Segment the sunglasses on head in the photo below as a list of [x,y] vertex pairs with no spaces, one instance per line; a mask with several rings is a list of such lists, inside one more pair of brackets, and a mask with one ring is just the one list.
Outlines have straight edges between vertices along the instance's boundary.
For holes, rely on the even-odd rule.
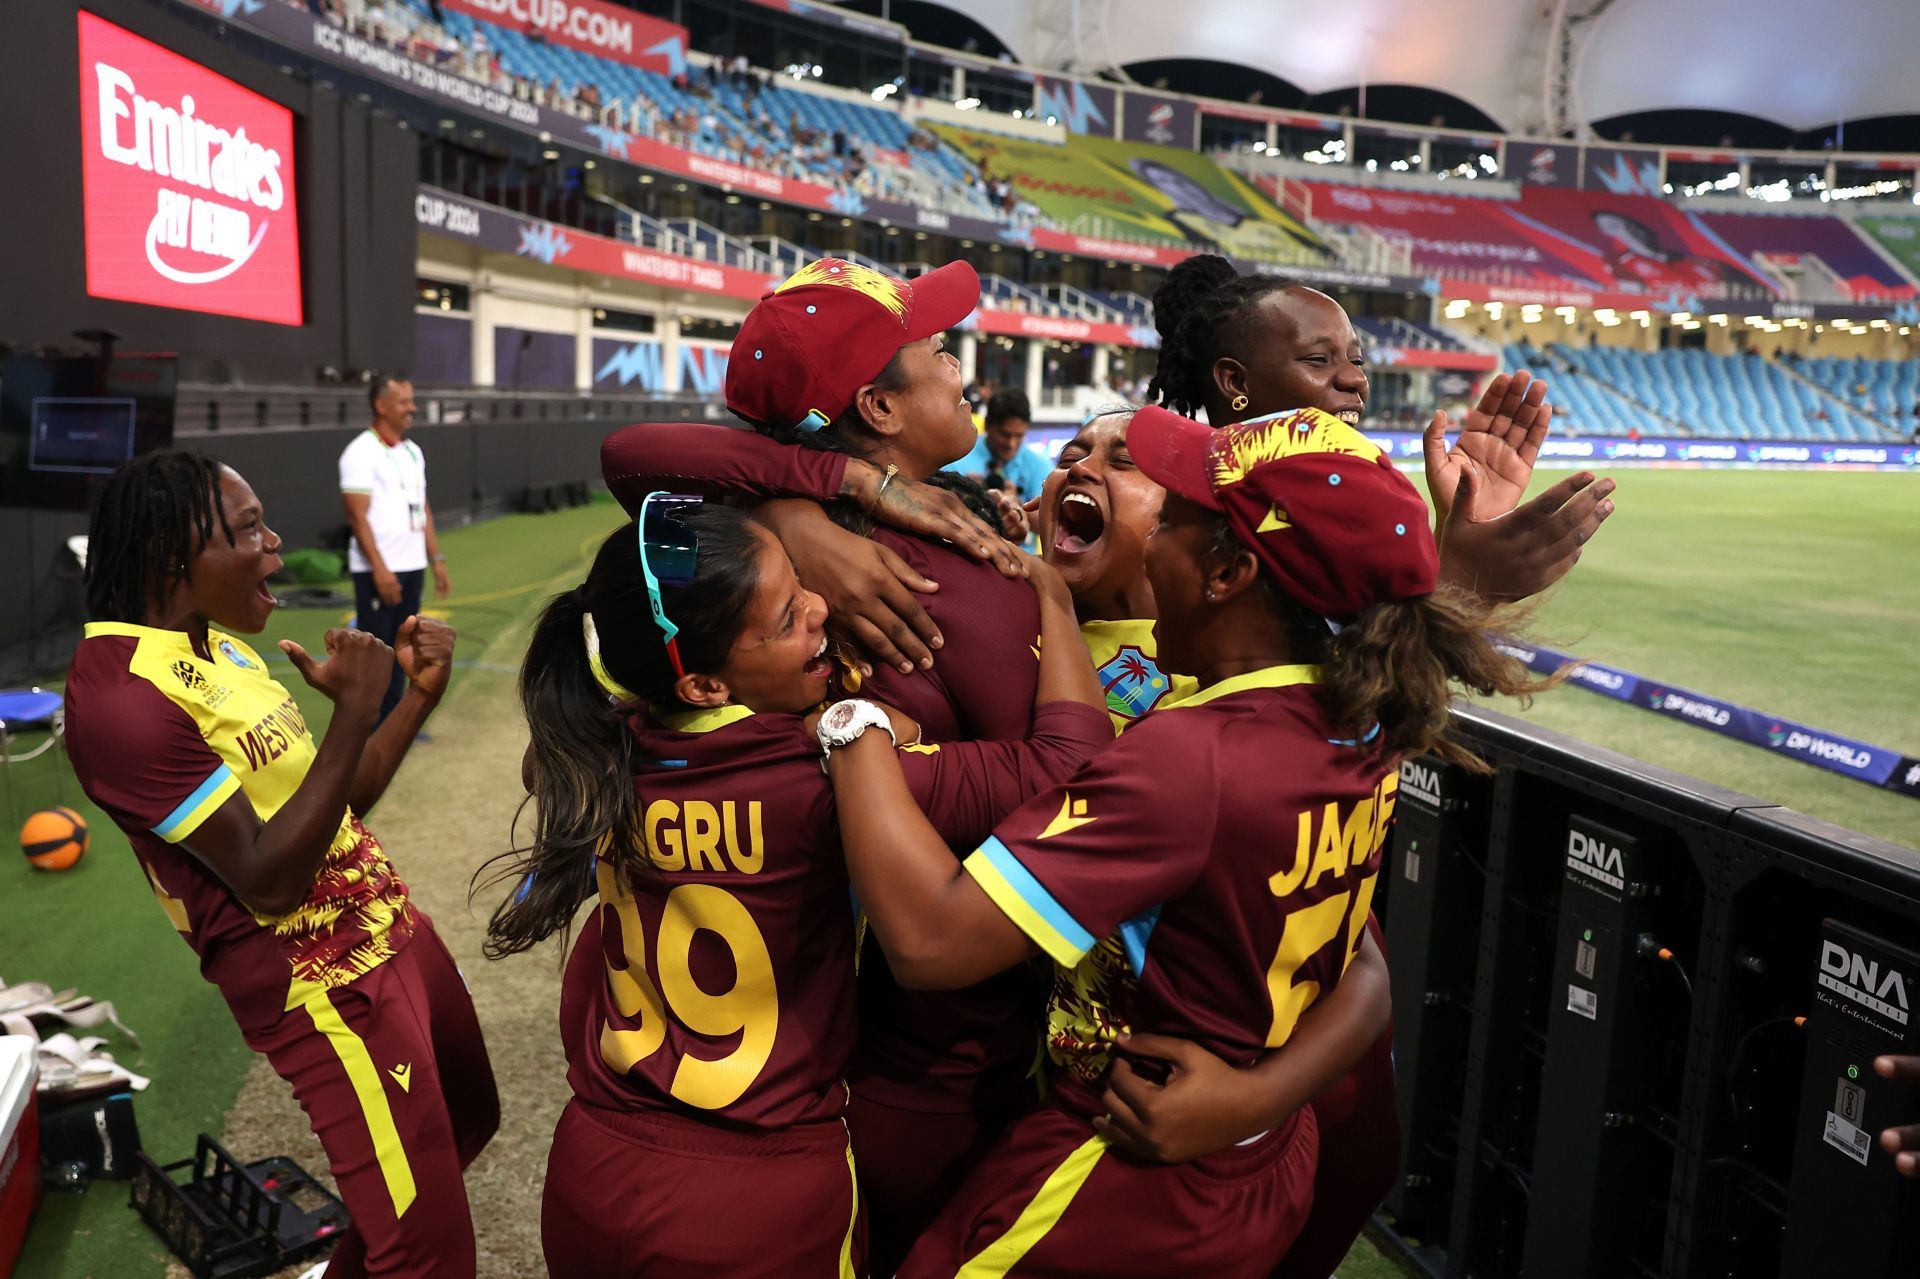
[[686,675],[677,647],[678,627],[667,617],[662,600],[662,587],[683,587],[694,579],[698,557],[698,534],[684,523],[682,516],[702,503],[700,497],[656,491],[646,495],[636,520],[640,562],[648,592],[651,612],[664,638],[666,652],[677,679]]

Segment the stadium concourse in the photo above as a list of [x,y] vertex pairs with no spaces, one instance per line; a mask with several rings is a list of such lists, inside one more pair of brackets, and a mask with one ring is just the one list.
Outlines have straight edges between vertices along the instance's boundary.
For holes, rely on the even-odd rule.
[[[0,1277],[326,1275],[1062,1274],[1106,1246],[1099,1273],[1723,1279],[1906,1275],[1920,1184],[1920,792],[1914,501],[1920,458],[1920,7],[1833,0],[1811,54],[1801,5],[1374,1],[1337,22],[1299,2],[1080,0],[46,0],[0,21],[0,171],[32,178],[0,226],[0,783],[25,851],[0,877]],[[1353,676],[1366,609],[1306,609],[1292,530],[1344,477],[1299,488],[1305,466],[1366,456],[1375,515],[1477,476],[1437,553],[1408,519],[1343,535],[1340,584],[1444,580],[1528,605],[1473,624],[1446,660],[1494,640],[1449,728],[1490,773],[1433,744],[1261,827],[1209,857],[1295,843],[1309,904],[1262,866],[1245,916],[1197,927],[1191,883],[1083,928],[1154,866],[1152,781],[1191,795],[1263,762],[1204,737],[1223,707],[1323,705],[1294,680]],[[893,893],[868,894],[861,942],[808,923],[872,869],[828,809],[866,717],[796,764],[738,745],[784,719],[725,639],[728,685],[698,693],[769,540],[732,512],[643,501],[651,488],[856,500],[923,533],[1026,541],[1061,566],[1098,680],[1033,636],[1073,610],[907,533],[839,534],[803,502],[760,510],[826,612],[795,604],[767,648],[889,701],[889,669],[857,679],[812,648],[819,627],[874,661],[943,627],[931,677],[891,686],[924,723],[987,738],[1005,700],[1029,739],[898,753],[980,893],[942,906],[944,953],[890,949]],[[1154,401],[1247,433],[1217,474],[1278,486],[1232,534],[1282,587],[1287,658],[1200,688],[1160,657],[1187,615],[1146,623],[1188,521],[1135,561],[1180,463]],[[1031,990],[1004,974],[951,999],[893,984],[994,938],[967,904],[1033,953]],[[613,871],[624,842],[553,777],[627,777],[659,894]],[[1327,724],[1258,786],[1330,783],[1383,729]],[[1075,735],[1108,719],[1183,733],[1134,778],[1115,778]],[[635,726],[662,761],[568,737],[607,701],[657,703]],[[1246,1049],[1214,970],[1242,931],[1260,947]],[[633,1184],[547,1163],[557,1127],[576,1160],[635,1150]],[[404,679],[361,632],[446,576],[393,640]],[[1129,873],[1053,879],[1067,848],[1129,858]],[[761,838],[808,842],[806,900],[768,857]],[[953,498],[910,483],[947,466]]]

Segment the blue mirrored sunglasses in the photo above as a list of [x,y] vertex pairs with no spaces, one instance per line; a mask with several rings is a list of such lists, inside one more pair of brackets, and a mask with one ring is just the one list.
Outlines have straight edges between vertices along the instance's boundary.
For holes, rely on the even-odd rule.
[[677,679],[686,675],[677,647],[678,627],[666,616],[661,593],[663,587],[682,587],[692,581],[698,565],[698,534],[682,520],[684,514],[702,504],[700,497],[656,491],[644,498],[637,520],[640,562],[648,592],[651,612],[664,637],[666,651]]

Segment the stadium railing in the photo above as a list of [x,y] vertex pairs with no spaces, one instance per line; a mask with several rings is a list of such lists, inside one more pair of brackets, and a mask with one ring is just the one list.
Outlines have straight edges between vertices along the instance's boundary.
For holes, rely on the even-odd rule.
[[1376,894],[1390,956],[1403,1165],[1375,1234],[1432,1277],[1581,1279],[1893,1275],[1893,1253],[1920,1206],[1920,1182],[1898,1177],[1876,1139],[1881,1127],[1920,1120],[1920,1090],[1873,1074],[1875,1053],[1916,1051],[1909,1001],[1920,942],[1920,854],[1485,710],[1457,707],[1454,722],[1467,743],[1498,771],[1481,777],[1426,757],[1402,765],[1392,840]]

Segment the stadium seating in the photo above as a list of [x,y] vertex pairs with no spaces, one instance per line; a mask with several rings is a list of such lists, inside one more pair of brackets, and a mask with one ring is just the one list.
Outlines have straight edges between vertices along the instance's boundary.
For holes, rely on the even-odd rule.
[[1876,417],[1902,435],[1909,434],[1920,422],[1914,411],[1920,404],[1920,362],[1823,357],[1795,361],[1794,368],[1839,399]]
[[[1578,347],[1554,345],[1546,349],[1550,364],[1560,362],[1598,385],[1610,388],[1693,435],[1718,438],[1844,440],[1886,440],[1886,429],[1820,392],[1813,383],[1760,356],[1718,356],[1702,350],[1668,350],[1646,353],[1601,346]],[[1554,380],[1557,400],[1564,380],[1550,368],[1547,375]],[[1643,433],[1658,433],[1643,422],[1638,424]]]
[[1502,368],[1528,370],[1550,382],[1550,397],[1555,407],[1553,429],[1560,434],[1624,434],[1636,430],[1644,435],[1687,434],[1685,428],[1578,370],[1556,349],[1542,350],[1526,343],[1508,345],[1502,353]]
[[1435,351],[1463,351],[1469,349],[1461,341],[1431,325],[1399,317],[1383,317],[1356,315],[1351,320],[1366,344]]
[[1858,301],[1904,300],[1915,296],[1914,283],[1864,242],[1853,226],[1838,218],[1800,213],[1772,212],[1768,213],[1709,213],[1693,215],[1738,253],[1749,257],[1760,256],[1818,258],[1837,278],[1843,296]]
[[[989,219],[1004,218],[985,198],[985,185],[970,161],[942,141],[922,137],[923,146],[912,148],[913,130],[899,113],[785,85],[775,76],[758,94],[748,95],[729,77],[693,68],[701,91],[679,87],[664,74],[597,57],[443,7],[445,32],[470,49],[480,32],[508,76],[571,94],[580,86],[595,85],[603,105],[628,130],[667,138],[695,152],[862,194],[932,205],[965,215]],[[859,178],[850,176],[852,166],[833,144],[838,134],[865,160]],[[432,23],[426,0],[406,0],[407,19],[416,24]],[[818,136],[805,146],[795,137],[796,128]]]

